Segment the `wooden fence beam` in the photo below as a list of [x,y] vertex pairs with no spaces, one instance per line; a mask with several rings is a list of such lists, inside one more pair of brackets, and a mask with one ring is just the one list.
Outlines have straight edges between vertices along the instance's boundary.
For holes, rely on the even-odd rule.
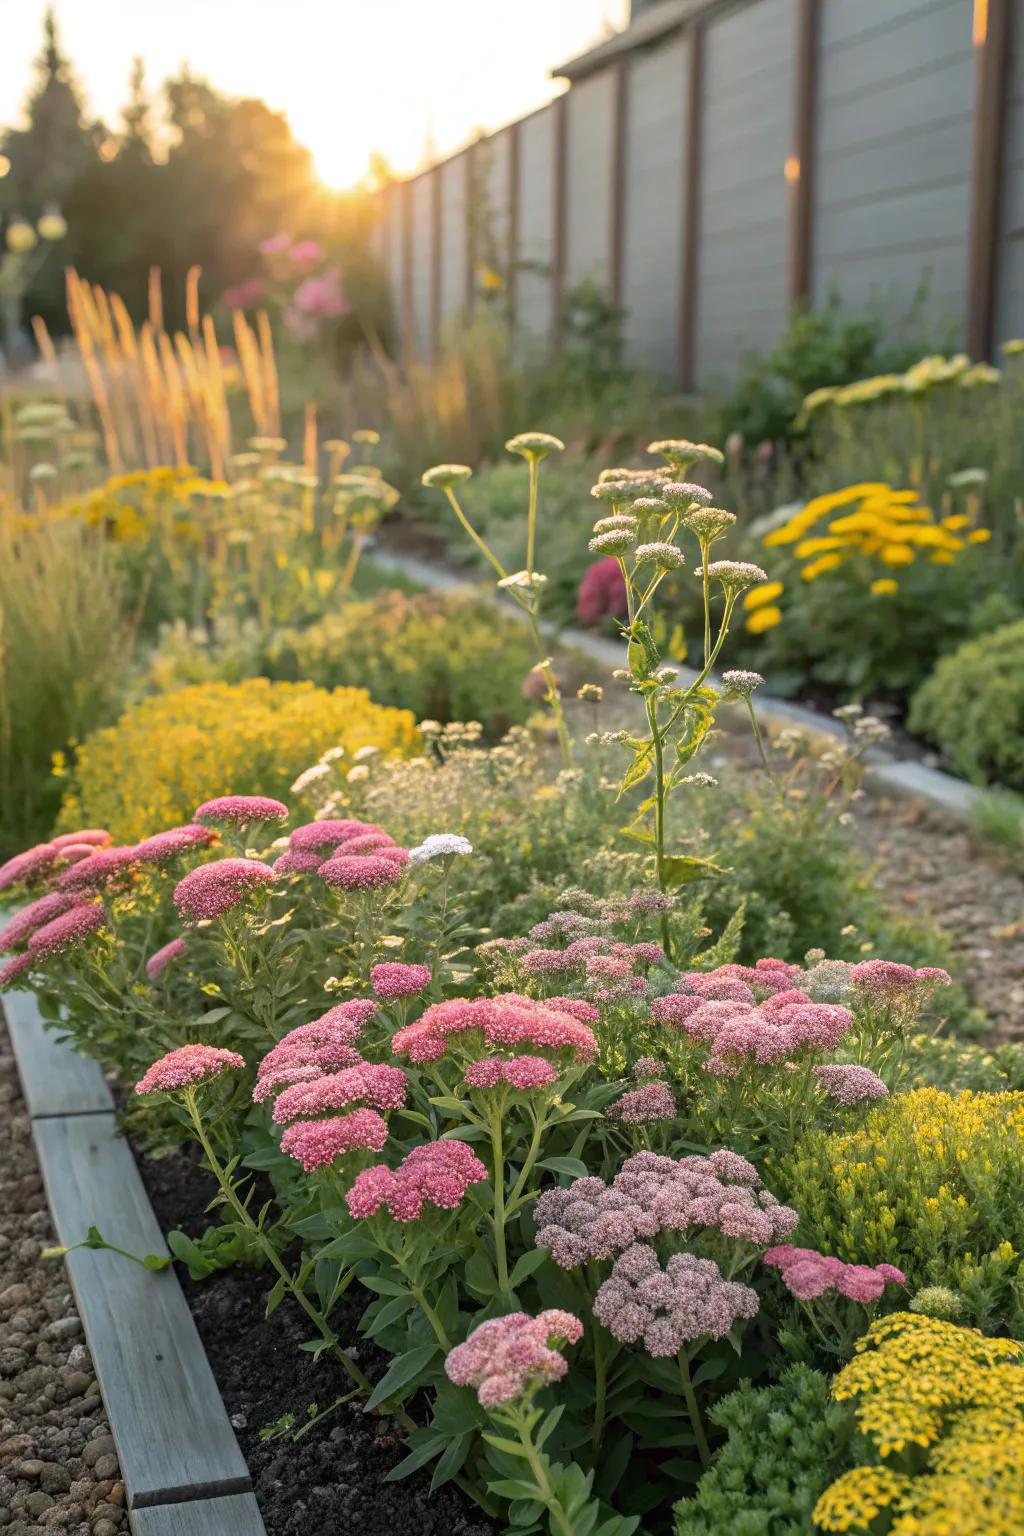
[[465,306],[467,315],[472,316],[476,291],[476,234],[477,200],[476,191],[475,144],[471,143],[464,152],[464,212],[465,234]]
[[788,293],[790,305],[796,305],[808,299],[812,291],[813,234],[813,196],[820,12],[820,0],[797,0],[793,143],[793,148],[784,169],[790,196],[789,260]]
[[681,278],[678,314],[677,365],[679,386],[686,392],[695,388],[696,354],[696,325],[699,278],[699,225],[704,53],[704,24],[698,19],[689,29],[686,53],[685,78],[686,101],[685,105],[686,127],[682,198],[683,221]]
[[975,50],[975,83],[968,289],[965,345],[974,359],[989,358],[993,348],[999,241],[1003,194],[1003,169],[1008,71],[1015,0],[974,0],[973,39]]
[[566,257],[567,203],[568,92],[554,100],[553,141],[554,164],[553,171],[553,215],[551,257],[551,296],[553,345],[556,353],[561,350],[563,339],[563,306]]
[[430,344],[432,357],[436,357],[439,350],[442,319],[443,206],[442,202],[443,180],[442,167],[437,164],[429,174],[431,178],[431,261],[430,284]]
[[413,182],[405,181],[401,186],[400,215],[400,233],[402,257],[402,347],[404,360],[408,362],[415,357],[413,266],[414,255],[413,236]]
[[612,304],[621,309],[623,298],[624,256],[625,184],[628,122],[629,56],[622,56],[614,63],[612,141],[610,175],[611,175],[609,247],[609,291]]
[[510,328],[514,328],[516,316],[521,209],[521,121],[515,120],[508,129],[509,138],[507,229],[506,289],[507,315]]

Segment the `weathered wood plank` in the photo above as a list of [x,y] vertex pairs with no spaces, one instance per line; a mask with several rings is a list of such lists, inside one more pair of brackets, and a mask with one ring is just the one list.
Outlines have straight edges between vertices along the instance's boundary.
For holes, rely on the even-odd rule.
[[7,991],[2,1004],[13,1046],[24,1096],[31,1117],[88,1114],[113,1111],[113,1102],[109,1088],[98,1064],[79,1055],[43,1023],[34,992]]
[[135,1510],[130,1513],[129,1523],[134,1536],[265,1536],[265,1528],[254,1496],[251,1492],[215,1499],[204,1499]]
[[[67,1267],[116,1443],[130,1508],[248,1491],[252,1485],[183,1293],[172,1270],[156,1273],[111,1253],[80,1249],[68,1255]],[[33,1129],[51,1210],[61,1244],[70,1245],[82,1239],[90,1225],[98,1226],[106,1239],[139,1255],[168,1252],[127,1143],[118,1134],[113,1114],[36,1119]]]

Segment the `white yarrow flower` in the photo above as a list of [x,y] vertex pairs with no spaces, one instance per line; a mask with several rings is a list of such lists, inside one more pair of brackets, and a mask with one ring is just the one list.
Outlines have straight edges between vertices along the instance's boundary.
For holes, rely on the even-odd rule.
[[473,845],[463,836],[456,834],[431,834],[419,845],[410,850],[410,863],[415,864],[427,862],[437,858],[448,856],[466,856],[473,853]]

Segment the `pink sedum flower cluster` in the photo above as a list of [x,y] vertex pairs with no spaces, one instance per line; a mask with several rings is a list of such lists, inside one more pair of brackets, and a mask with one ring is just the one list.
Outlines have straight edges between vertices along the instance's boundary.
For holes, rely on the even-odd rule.
[[387,1124],[379,1113],[371,1109],[359,1108],[346,1115],[325,1119],[295,1122],[287,1127],[282,1136],[281,1150],[300,1163],[307,1173],[329,1166],[339,1157],[360,1150],[381,1151],[387,1139]]
[[366,1062],[359,1062],[313,1080],[296,1082],[284,1089],[276,1100],[272,1117],[275,1123],[284,1124],[300,1118],[320,1115],[356,1104],[361,1104],[380,1110],[395,1110],[403,1107],[406,1101],[406,1082],[404,1072],[398,1068]]
[[550,1086],[558,1080],[559,1074],[556,1066],[545,1058],[529,1054],[524,1054],[512,1058],[488,1057],[467,1066],[464,1078],[466,1085],[472,1088],[485,1089],[507,1086],[524,1091]]
[[36,845],[9,859],[0,866],[0,891],[6,890],[20,884],[34,881],[49,873],[58,855],[58,851],[52,843]]
[[346,1197],[350,1212],[355,1219],[364,1219],[385,1208],[396,1221],[407,1222],[419,1219],[426,1204],[444,1210],[454,1210],[460,1205],[469,1186],[487,1179],[487,1169],[466,1143],[454,1139],[429,1142],[413,1148],[395,1171],[380,1163],[360,1173]]
[[183,854],[207,847],[216,840],[217,833],[211,828],[192,823],[169,829],[141,841],[135,848],[135,858],[141,864],[153,863],[158,864],[166,862]]
[[101,904],[77,904],[64,913],[35,930],[28,940],[28,948],[35,961],[44,960],[79,946],[105,926],[106,914]]
[[454,1385],[474,1387],[483,1408],[492,1409],[522,1398],[535,1389],[561,1379],[567,1373],[567,1363],[555,1345],[579,1342],[584,1328],[577,1317],[559,1309],[549,1309],[532,1318],[524,1313],[514,1313],[485,1322],[472,1331],[464,1343],[455,1347],[446,1357],[445,1370]]
[[210,821],[239,826],[244,826],[256,822],[284,821],[289,814],[288,807],[278,800],[263,796],[224,795],[203,803],[194,812],[195,821]]
[[568,1270],[589,1260],[609,1259],[637,1242],[654,1239],[659,1233],[717,1228],[723,1235],[765,1246],[789,1236],[797,1225],[798,1215],[764,1188],[752,1163],[724,1148],[708,1156],[688,1156],[678,1160],[645,1151],[627,1159],[609,1187],[598,1177],[577,1178],[568,1187],[546,1190],[537,1200],[534,1213],[537,1245],[549,1249],[556,1264]]
[[245,1067],[245,1061],[239,1054],[230,1050],[197,1043],[182,1046],[168,1053],[150,1066],[134,1089],[139,1096],[155,1092],[172,1092],[208,1081],[231,1069]]
[[615,1102],[609,1106],[606,1112],[607,1116],[628,1125],[638,1125],[674,1121],[678,1115],[677,1103],[671,1091],[663,1082],[652,1082],[626,1092]]
[[817,1003],[797,988],[776,992],[760,1003],[742,999],[705,999],[677,994],[651,1001],[651,1012],[657,1021],[680,1029],[709,1048],[707,1069],[718,1076],[734,1076],[742,1065],[768,1065],[785,1061],[805,1050],[824,1051],[834,1049],[853,1024],[853,1014],[840,1004]]
[[176,885],[172,898],[182,921],[193,923],[212,920],[236,908],[253,895],[264,891],[275,883],[275,872],[259,861],[239,858],[228,858],[195,868]]
[[656,1357],[676,1356],[685,1344],[701,1338],[721,1338],[740,1320],[753,1318],[759,1309],[756,1291],[744,1284],[725,1280],[716,1262],[685,1252],[672,1255],[663,1270],[655,1250],[647,1244],[634,1244],[622,1253],[596,1295],[593,1307],[594,1316],[620,1343],[642,1343],[649,1354]]
[[867,1067],[847,1064],[825,1064],[813,1068],[812,1075],[827,1095],[841,1105],[848,1107],[860,1103],[888,1097],[889,1090],[883,1080]]
[[57,878],[58,889],[85,892],[97,892],[103,888],[126,883],[138,868],[137,850],[133,845],[101,848],[67,868]]
[[381,833],[383,829],[375,825],[356,820],[325,819],[304,824],[296,828],[289,836],[289,847],[293,850],[304,852],[329,852],[337,848],[348,840],[364,834]]
[[290,849],[278,857],[274,862],[273,867],[276,875],[283,875],[301,873],[308,873],[318,870],[323,862],[322,857],[319,853]]
[[289,1084],[312,1081],[330,1072],[363,1064],[363,1059],[355,1047],[365,1025],[376,1010],[377,1004],[369,1000],[353,1000],[335,1006],[318,1019],[289,1031],[262,1059],[257,1070],[257,1079],[253,1094],[254,1102],[261,1103]]
[[429,966],[421,964],[409,964],[398,962],[383,962],[371,967],[370,978],[372,989],[384,1001],[415,996],[430,984],[433,976]]
[[852,984],[861,989],[877,1004],[887,1006],[908,999],[921,1000],[937,986],[952,985],[952,978],[946,970],[938,967],[915,968],[905,964],[879,959],[873,959],[853,965],[848,977]]
[[568,1012],[520,995],[509,993],[490,998],[450,999],[429,1006],[419,1019],[397,1031],[392,1040],[392,1050],[416,1063],[434,1061],[444,1055],[450,1042],[456,1037],[479,1032],[485,1045],[511,1047],[526,1045],[567,1052],[579,1059],[592,1060],[596,1054],[597,1043],[592,1029]]
[[147,959],[145,968],[148,978],[152,981],[158,980],[168,965],[178,958],[186,951],[187,945],[186,940],[181,936],[170,941],[155,952]]
[[887,1263],[871,1266],[847,1263],[811,1250],[785,1244],[768,1250],[763,1257],[765,1265],[779,1270],[784,1283],[791,1294],[801,1300],[815,1299],[833,1290],[851,1300],[867,1304],[881,1299],[887,1284],[904,1284],[906,1277],[902,1271]]
[[0,952],[12,952],[25,944],[36,930],[70,910],[80,898],[61,892],[51,892],[38,898],[21,909],[14,915],[0,934]]
[[384,857],[379,853],[374,853],[333,856],[319,867],[319,875],[327,884],[335,888],[348,891],[366,891],[384,888],[398,884],[402,876],[402,862],[397,859]]

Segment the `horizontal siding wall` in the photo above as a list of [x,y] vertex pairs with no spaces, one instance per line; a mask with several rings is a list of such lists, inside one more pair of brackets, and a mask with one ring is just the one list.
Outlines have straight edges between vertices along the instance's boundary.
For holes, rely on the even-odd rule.
[[440,313],[442,331],[451,325],[464,310],[467,290],[466,183],[466,157],[464,153],[447,161],[441,166],[441,258]]
[[796,0],[754,0],[714,18],[706,25],[701,138],[696,374],[699,387],[728,383],[738,375],[747,351],[771,347],[787,324],[789,193],[785,179],[785,164],[793,143]]
[[818,86],[818,116],[813,233],[815,301],[822,304],[833,287],[846,308],[859,311],[876,304],[894,319],[907,315],[927,270],[928,288],[924,317],[938,339],[962,340],[967,291],[974,72],[971,2],[963,0],[822,0]]
[[567,290],[589,278],[608,288],[610,262],[611,180],[614,122],[614,74],[608,69],[573,86],[567,99],[566,196],[566,251],[565,286]]
[[551,267],[554,224],[554,205],[555,107],[549,106],[522,121],[520,130],[519,227],[519,265],[516,275],[516,328],[530,338],[547,339],[552,331],[552,306]]
[[676,317],[681,281],[682,241],[682,201],[686,122],[685,84],[689,42],[680,35],[666,43],[636,55],[629,65],[624,182],[623,277],[622,304],[625,311],[624,335],[628,359],[636,364],[672,377],[678,366]]
[[1004,195],[1001,216],[996,315],[996,342],[1024,337],[1024,14],[1018,13],[1014,18],[1008,80],[1004,166]]
[[420,176],[412,185],[412,239],[411,243],[413,347],[415,356],[422,360],[429,358],[432,351],[431,318],[431,278],[433,259],[432,216],[432,177],[438,173],[434,171]]

